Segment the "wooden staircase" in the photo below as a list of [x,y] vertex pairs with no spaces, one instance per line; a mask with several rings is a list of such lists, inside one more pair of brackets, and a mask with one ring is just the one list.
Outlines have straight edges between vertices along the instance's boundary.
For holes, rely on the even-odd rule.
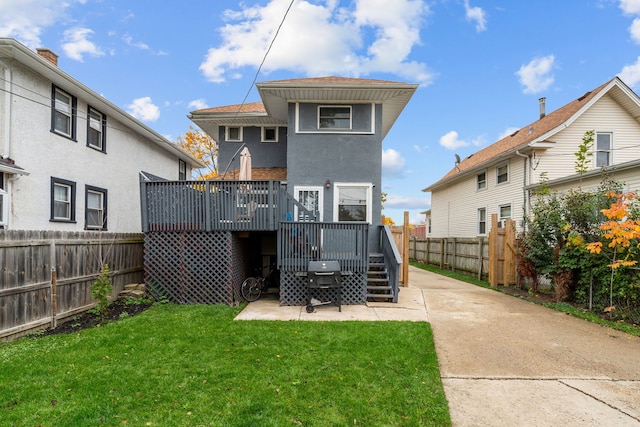
[[369,254],[369,259],[367,275],[367,301],[386,302],[393,302],[394,298],[393,292],[393,288],[389,282],[389,275],[385,264],[384,255],[380,253]]

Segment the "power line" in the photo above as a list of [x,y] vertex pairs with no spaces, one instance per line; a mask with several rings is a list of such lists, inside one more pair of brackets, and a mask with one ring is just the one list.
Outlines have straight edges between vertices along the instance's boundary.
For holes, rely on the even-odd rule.
[[295,0],[291,0],[291,1],[275,33],[255,74],[252,82],[234,117],[235,118],[239,113],[242,107],[246,102],[251,90],[256,82],[260,72],[275,41],[278,35]]

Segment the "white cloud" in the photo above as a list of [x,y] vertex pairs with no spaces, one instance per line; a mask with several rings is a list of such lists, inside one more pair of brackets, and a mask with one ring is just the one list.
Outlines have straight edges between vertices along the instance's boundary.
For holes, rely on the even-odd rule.
[[[384,205],[385,208],[408,209],[428,209],[430,204],[428,197],[412,197],[389,194],[386,201]],[[384,209],[383,212],[384,215]]]
[[551,73],[554,67],[555,55],[548,55],[544,57],[535,58],[525,65],[521,66],[519,70],[515,73],[519,76],[520,83],[524,86],[524,93],[533,94],[546,90],[554,81],[554,77]]
[[[61,2],[57,0],[19,0],[21,1],[2,0],[0,3],[0,37],[5,37],[14,38],[24,44],[28,47],[33,49],[41,46],[40,36],[44,28],[49,27],[66,18],[66,11],[75,1],[69,1]],[[84,4],[84,1],[77,1],[77,3]]]
[[636,87],[640,81],[640,55],[634,64],[628,65],[623,67],[622,71],[618,75],[625,83],[632,87]]
[[638,44],[640,44],[640,18],[635,18],[637,19],[634,19],[630,27],[629,28],[629,32],[633,41]]
[[206,99],[201,98],[192,101],[188,103],[188,106],[194,110],[197,110],[207,108],[208,106],[205,100]]
[[62,44],[62,48],[66,55],[72,59],[82,62],[83,60],[83,55],[87,54],[94,57],[104,56],[104,51],[88,39],[88,38],[95,33],[90,29],[77,27],[66,30],[63,35],[64,39]]
[[[424,16],[430,12],[424,0],[355,0],[353,8],[340,7],[337,0],[315,4],[308,0],[294,2],[263,66],[263,71],[267,73],[280,68],[315,76],[337,74],[351,76],[365,75],[377,72],[395,73],[407,79],[425,84],[429,84],[434,77],[425,64],[408,59],[412,48],[420,43],[419,34]],[[219,83],[240,75],[244,67],[256,68],[260,65],[291,0],[271,0],[268,4],[249,7],[242,3],[239,10],[227,10],[224,15],[228,23],[219,29],[221,42],[219,46],[209,49],[200,69],[208,80]]]
[[469,146],[470,144],[464,140],[460,140],[457,131],[451,131],[441,137],[439,141],[440,145],[448,149],[453,150],[457,148]]
[[640,0],[620,0],[620,7],[623,11],[624,13],[631,14],[640,14]]
[[132,103],[127,106],[129,114],[139,120],[152,122],[157,120],[160,115],[160,111],[158,107],[154,105],[150,97],[142,97],[142,98],[133,99]]
[[464,5],[466,13],[466,19],[469,21],[474,21],[476,25],[476,31],[481,32],[486,30],[486,12],[482,8],[478,7],[471,7],[469,4],[469,0],[465,0]]
[[399,152],[390,148],[382,151],[382,175],[388,178],[398,177],[402,176],[405,171],[405,160]]

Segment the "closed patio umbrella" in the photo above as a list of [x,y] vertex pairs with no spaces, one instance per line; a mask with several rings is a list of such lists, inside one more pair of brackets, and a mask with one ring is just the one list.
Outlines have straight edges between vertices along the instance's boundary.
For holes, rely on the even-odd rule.
[[252,174],[251,155],[246,145],[241,152],[240,157],[240,163],[239,180],[252,180]]

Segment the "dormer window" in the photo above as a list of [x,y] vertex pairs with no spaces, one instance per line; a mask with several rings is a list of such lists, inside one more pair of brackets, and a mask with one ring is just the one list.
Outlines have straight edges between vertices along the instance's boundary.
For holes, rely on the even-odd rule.
[[352,121],[351,106],[318,106],[318,129],[336,129],[349,130],[352,126]]
[[242,127],[227,126],[225,129],[225,140],[231,142],[242,142],[243,138],[243,136]]

